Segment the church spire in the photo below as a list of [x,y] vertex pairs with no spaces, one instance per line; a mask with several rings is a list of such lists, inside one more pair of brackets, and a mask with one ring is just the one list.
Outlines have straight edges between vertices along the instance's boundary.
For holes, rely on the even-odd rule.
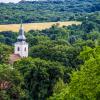
[[20,29],[23,29],[23,24],[21,19]]
[[19,34],[17,38],[17,42],[15,43],[15,47],[14,54],[18,54],[19,56],[23,58],[24,57],[28,57],[28,43],[26,42],[26,38],[24,34],[24,30],[22,22],[21,23],[19,31]]
[[24,34],[24,30],[23,25],[21,20],[21,23],[19,31],[19,35],[17,39],[19,40],[17,41],[25,41],[26,39],[25,35]]

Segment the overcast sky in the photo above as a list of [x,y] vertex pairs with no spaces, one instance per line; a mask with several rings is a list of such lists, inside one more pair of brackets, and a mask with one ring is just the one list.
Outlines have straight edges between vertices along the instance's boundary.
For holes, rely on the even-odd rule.
[[11,2],[15,2],[16,3],[20,1],[21,0],[0,0],[0,2],[5,2],[6,3]]

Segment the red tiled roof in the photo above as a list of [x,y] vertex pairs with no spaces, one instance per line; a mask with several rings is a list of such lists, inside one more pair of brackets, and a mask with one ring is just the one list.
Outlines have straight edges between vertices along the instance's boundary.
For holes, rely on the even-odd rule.
[[16,54],[11,54],[9,58],[9,62],[12,63],[20,59],[21,58],[20,55]]

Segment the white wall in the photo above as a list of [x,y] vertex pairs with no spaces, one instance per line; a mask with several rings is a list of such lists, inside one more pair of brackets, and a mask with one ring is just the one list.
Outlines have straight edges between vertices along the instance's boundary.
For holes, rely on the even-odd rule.
[[[28,57],[28,43],[24,42],[17,42],[16,41],[15,46],[14,54],[18,54],[22,57]],[[19,47],[19,52],[18,50]],[[25,50],[26,47],[26,52]]]

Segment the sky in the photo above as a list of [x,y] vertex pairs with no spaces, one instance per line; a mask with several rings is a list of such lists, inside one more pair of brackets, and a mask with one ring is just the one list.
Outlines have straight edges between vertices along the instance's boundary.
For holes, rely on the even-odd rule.
[[20,1],[21,0],[0,0],[0,2],[4,2],[7,3],[12,2],[16,3]]

